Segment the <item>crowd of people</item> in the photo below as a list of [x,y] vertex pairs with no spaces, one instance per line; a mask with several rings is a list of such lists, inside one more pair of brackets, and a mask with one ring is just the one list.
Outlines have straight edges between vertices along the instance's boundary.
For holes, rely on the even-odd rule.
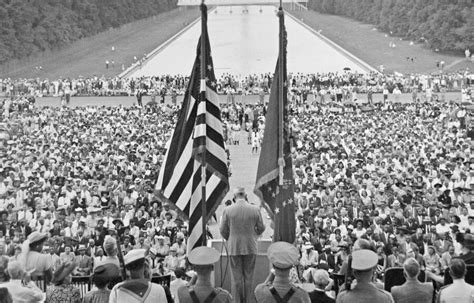
[[[190,77],[183,75],[162,75],[160,76],[131,78],[107,77],[81,77],[74,79],[68,78],[54,79],[0,79],[0,94],[4,93],[7,96],[27,95],[32,96],[60,96],[69,94],[75,96],[137,95],[138,90],[149,95],[183,95]],[[356,90],[360,93],[371,91],[375,93],[382,93],[385,88],[392,92],[396,85],[403,92],[411,92],[414,86],[421,91],[431,88],[435,91],[459,91],[464,87],[469,87],[474,81],[474,74],[467,71],[448,73],[418,74],[405,74],[397,73],[385,74],[372,72],[368,73],[361,73],[349,70],[340,72],[307,74],[297,73],[287,75],[293,91],[306,94],[341,88]],[[219,94],[253,94],[268,93],[272,80],[272,73],[245,75],[234,75],[225,73],[219,76],[215,87]]]
[[[1,118],[6,124],[15,123],[17,130],[8,140],[2,140],[0,163],[0,281],[21,280],[26,276],[47,275],[54,285],[46,291],[47,302],[62,302],[64,295],[74,301],[78,294],[69,283],[68,277],[98,275],[105,271],[107,275],[118,276],[123,265],[119,260],[137,250],[143,249],[150,268],[149,276],[170,275],[181,284],[187,279],[188,268],[186,251],[187,222],[173,206],[159,199],[153,189],[168,140],[176,121],[177,106],[165,105],[121,107],[37,107],[28,103],[21,109]],[[433,281],[438,281],[456,257],[462,257],[467,264],[474,264],[473,242],[469,235],[474,231],[474,200],[473,133],[470,112],[461,103],[417,103],[378,107],[365,111],[358,107],[350,112],[332,113],[328,105],[318,102],[309,104],[294,103],[290,106],[292,135],[297,229],[297,265],[290,271],[291,281],[298,283],[312,283],[324,271],[331,274],[347,274],[350,252],[357,240],[366,240],[377,256],[376,281],[383,281],[387,268],[403,266],[406,260],[414,258]],[[265,123],[265,105],[226,104],[222,108],[226,144],[248,144],[258,149]],[[99,282],[100,296],[111,295],[104,285]],[[113,275],[109,273],[108,264],[115,265]]]

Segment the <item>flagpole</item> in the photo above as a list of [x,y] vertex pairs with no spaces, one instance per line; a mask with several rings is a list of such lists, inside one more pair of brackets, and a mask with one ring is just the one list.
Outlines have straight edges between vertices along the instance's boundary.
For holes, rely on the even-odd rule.
[[284,121],[283,123],[284,115],[284,85],[287,85],[284,81],[284,54],[283,19],[283,15],[282,0],[280,0],[280,5],[278,14],[279,20],[279,77],[280,85],[278,86],[279,90],[279,121],[279,130],[278,134],[279,146],[278,162],[279,168],[279,184],[283,186],[284,178],[284,165],[285,167],[284,158],[284,137],[283,139],[284,131]]
[[[202,0],[201,5],[201,40],[200,38],[201,45],[201,59],[200,72],[201,76],[200,87],[200,107],[202,102],[206,102],[206,48],[204,36],[206,31],[206,21],[204,17],[205,10],[207,9],[205,5],[205,0]],[[205,219],[207,215],[206,200],[206,164],[207,142],[203,146],[204,150],[202,151],[201,162],[201,199],[202,217],[201,215],[202,223],[202,245],[207,247],[207,227]]]

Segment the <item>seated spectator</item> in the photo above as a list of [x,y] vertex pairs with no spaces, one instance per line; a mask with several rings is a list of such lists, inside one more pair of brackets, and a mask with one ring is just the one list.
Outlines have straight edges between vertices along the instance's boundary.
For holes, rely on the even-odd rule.
[[441,269],[440,268],[440,260],[439,256],[436,252],[434,247],[429,245],[427,253],[424,255],[425,267],[426,265],[426,270],[436,274],[440,274]]
[[86,250],[86,249],[85,245],[80,245],[78,249],[79,254],[80,255],[76,256],[75,261],[77,265],[76,271],[76,275],[83,276],[85,276],[90,275],[92,268],[92,258],[88,256],[85,254]]
[[451,263],[452,258],[456,256],[454,246],[452,245],[451,244],[448,248],[448,249],[446,252],[442,253],[440,260],[440,266],[441,272],[445,272],[446,269],[449,268],[449,264]]
[[71,263],[75,261],[75,255],[72,250],[72,246],[68,244],[69,245],[65,245],[64,250],[59,256],[61,264],[62,263]]
[[402,267],[403,264],[406,258],[404,254],[400,253],[400,250],[398,246],[394,246],[393,248],[392,246],[392,254],[388,256],[387,263],[387,268],[394,267]]

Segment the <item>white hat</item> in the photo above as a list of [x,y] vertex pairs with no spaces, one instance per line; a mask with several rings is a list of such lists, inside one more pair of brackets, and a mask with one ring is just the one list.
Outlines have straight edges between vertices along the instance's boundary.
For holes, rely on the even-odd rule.
[[204,246],[200,246],[192,250],[189,254],[188,259],[191,264],[196,265],[210,265],[216,263],[219,259],[220,258],[219,254],[215,249],[208,247]]
[[134,249],[130,251],[124,256],[124,264],[127,265],[135,261],[146,258],[145,257],[146,251],[145,249]]
[[49,236],[45,233],[41,233],[37,231],[33,231],[28,237],[28,241],[29,239],[30,244],[35,243],[47,238]]
[[313,249],[314,247],[310,242],[306,242],[303,246],[304,251],[305,250],[309,249]]
[[299,253],[295,246],[289,243],[285,242],[274,242],[267,248],[267,253],[270,263],[277,267],[282,269],[286,269],[296,265],[298,261]]

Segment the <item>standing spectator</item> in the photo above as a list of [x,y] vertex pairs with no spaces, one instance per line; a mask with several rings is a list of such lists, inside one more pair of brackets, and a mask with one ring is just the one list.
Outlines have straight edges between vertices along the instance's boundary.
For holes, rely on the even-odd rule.
[[260,211],[256,206],[249,204],[244,187],[238,187],[234,193],[235,204],[224,209],[220,230],[222,237],[228,241],[228,246],[230,258],[231,272],[232,284],[231,282],[232,295],[236,302],[253,302],[251,297],[252,291],[253,274],[255,266],[257,250],[257,236],[263,233],[265,229]]
[[13,261],[8,264],[8,272],[10,277],[10,281],[6,283],[0,284],[2,288],[3,287],[7,288],[12,297],[13,302],[42,302],[45,300],[45,296],[41,289],[38,288],[33,282],[25,283],[23,281],[26,275],[24,271],[20,262],[16,261]]
[[326,288],[331,280],[327,271],[322,269],[312,270],[312,278],[315,285],[315,290],[309,293],[309,296],[312,303],[335,303],[335,299],[328,296],[326,292]]
[[52,261],[50,256],[42,253],[44,244],[47,238],[47,234],[45,234],[36,231],[31,233],[28,237],[28,241],[25,241],[23,246],[21,259],[23,260],[26,272],[31,272],[31,276],[43,276],[47,284],[52,276],[52,270],[53,266]]
[[441,289],[438,296],[438,303],[450,303],[454,302],[459,303],[468,302],[472,302],[474,295],[474,286],[466,283],[464,279],[466,272],[466,265],[464,261],[459,259],[453,259],[449,267],[450,274],[453,279],[453,284],[447,286]]
[[63,263],[58,267],[54,273],[52,281],[53,285],[47,288],[46,297],[46,302],[51,303],[81,303],[80,293],[79,289],[70,284],[71,282],[71,275],[75,268],[76,264],[72,262],[70,263]]
[[92,278],[92,281],[97,289],[91,291],[86,294],[83,299],[83,303],[97,303],[108,302],[110,295],[110,291],[107,286],[111,280],[111,274],[114,274],[114,270],[113,265],[109,264],[104,264],[106,265],[101,265],[95,268]]
[[432,283],[423,283],[419,282],[418,277],[420,273],[420,265],[414,258],[410,258],[405,261],[403,266],[404,270],[404,274],[406,281],[403,285],[399,286],[392,287],[391,292],[394,299],[395,303],[411,302],[428,303],[432,302],[434,293],[434,291]]

